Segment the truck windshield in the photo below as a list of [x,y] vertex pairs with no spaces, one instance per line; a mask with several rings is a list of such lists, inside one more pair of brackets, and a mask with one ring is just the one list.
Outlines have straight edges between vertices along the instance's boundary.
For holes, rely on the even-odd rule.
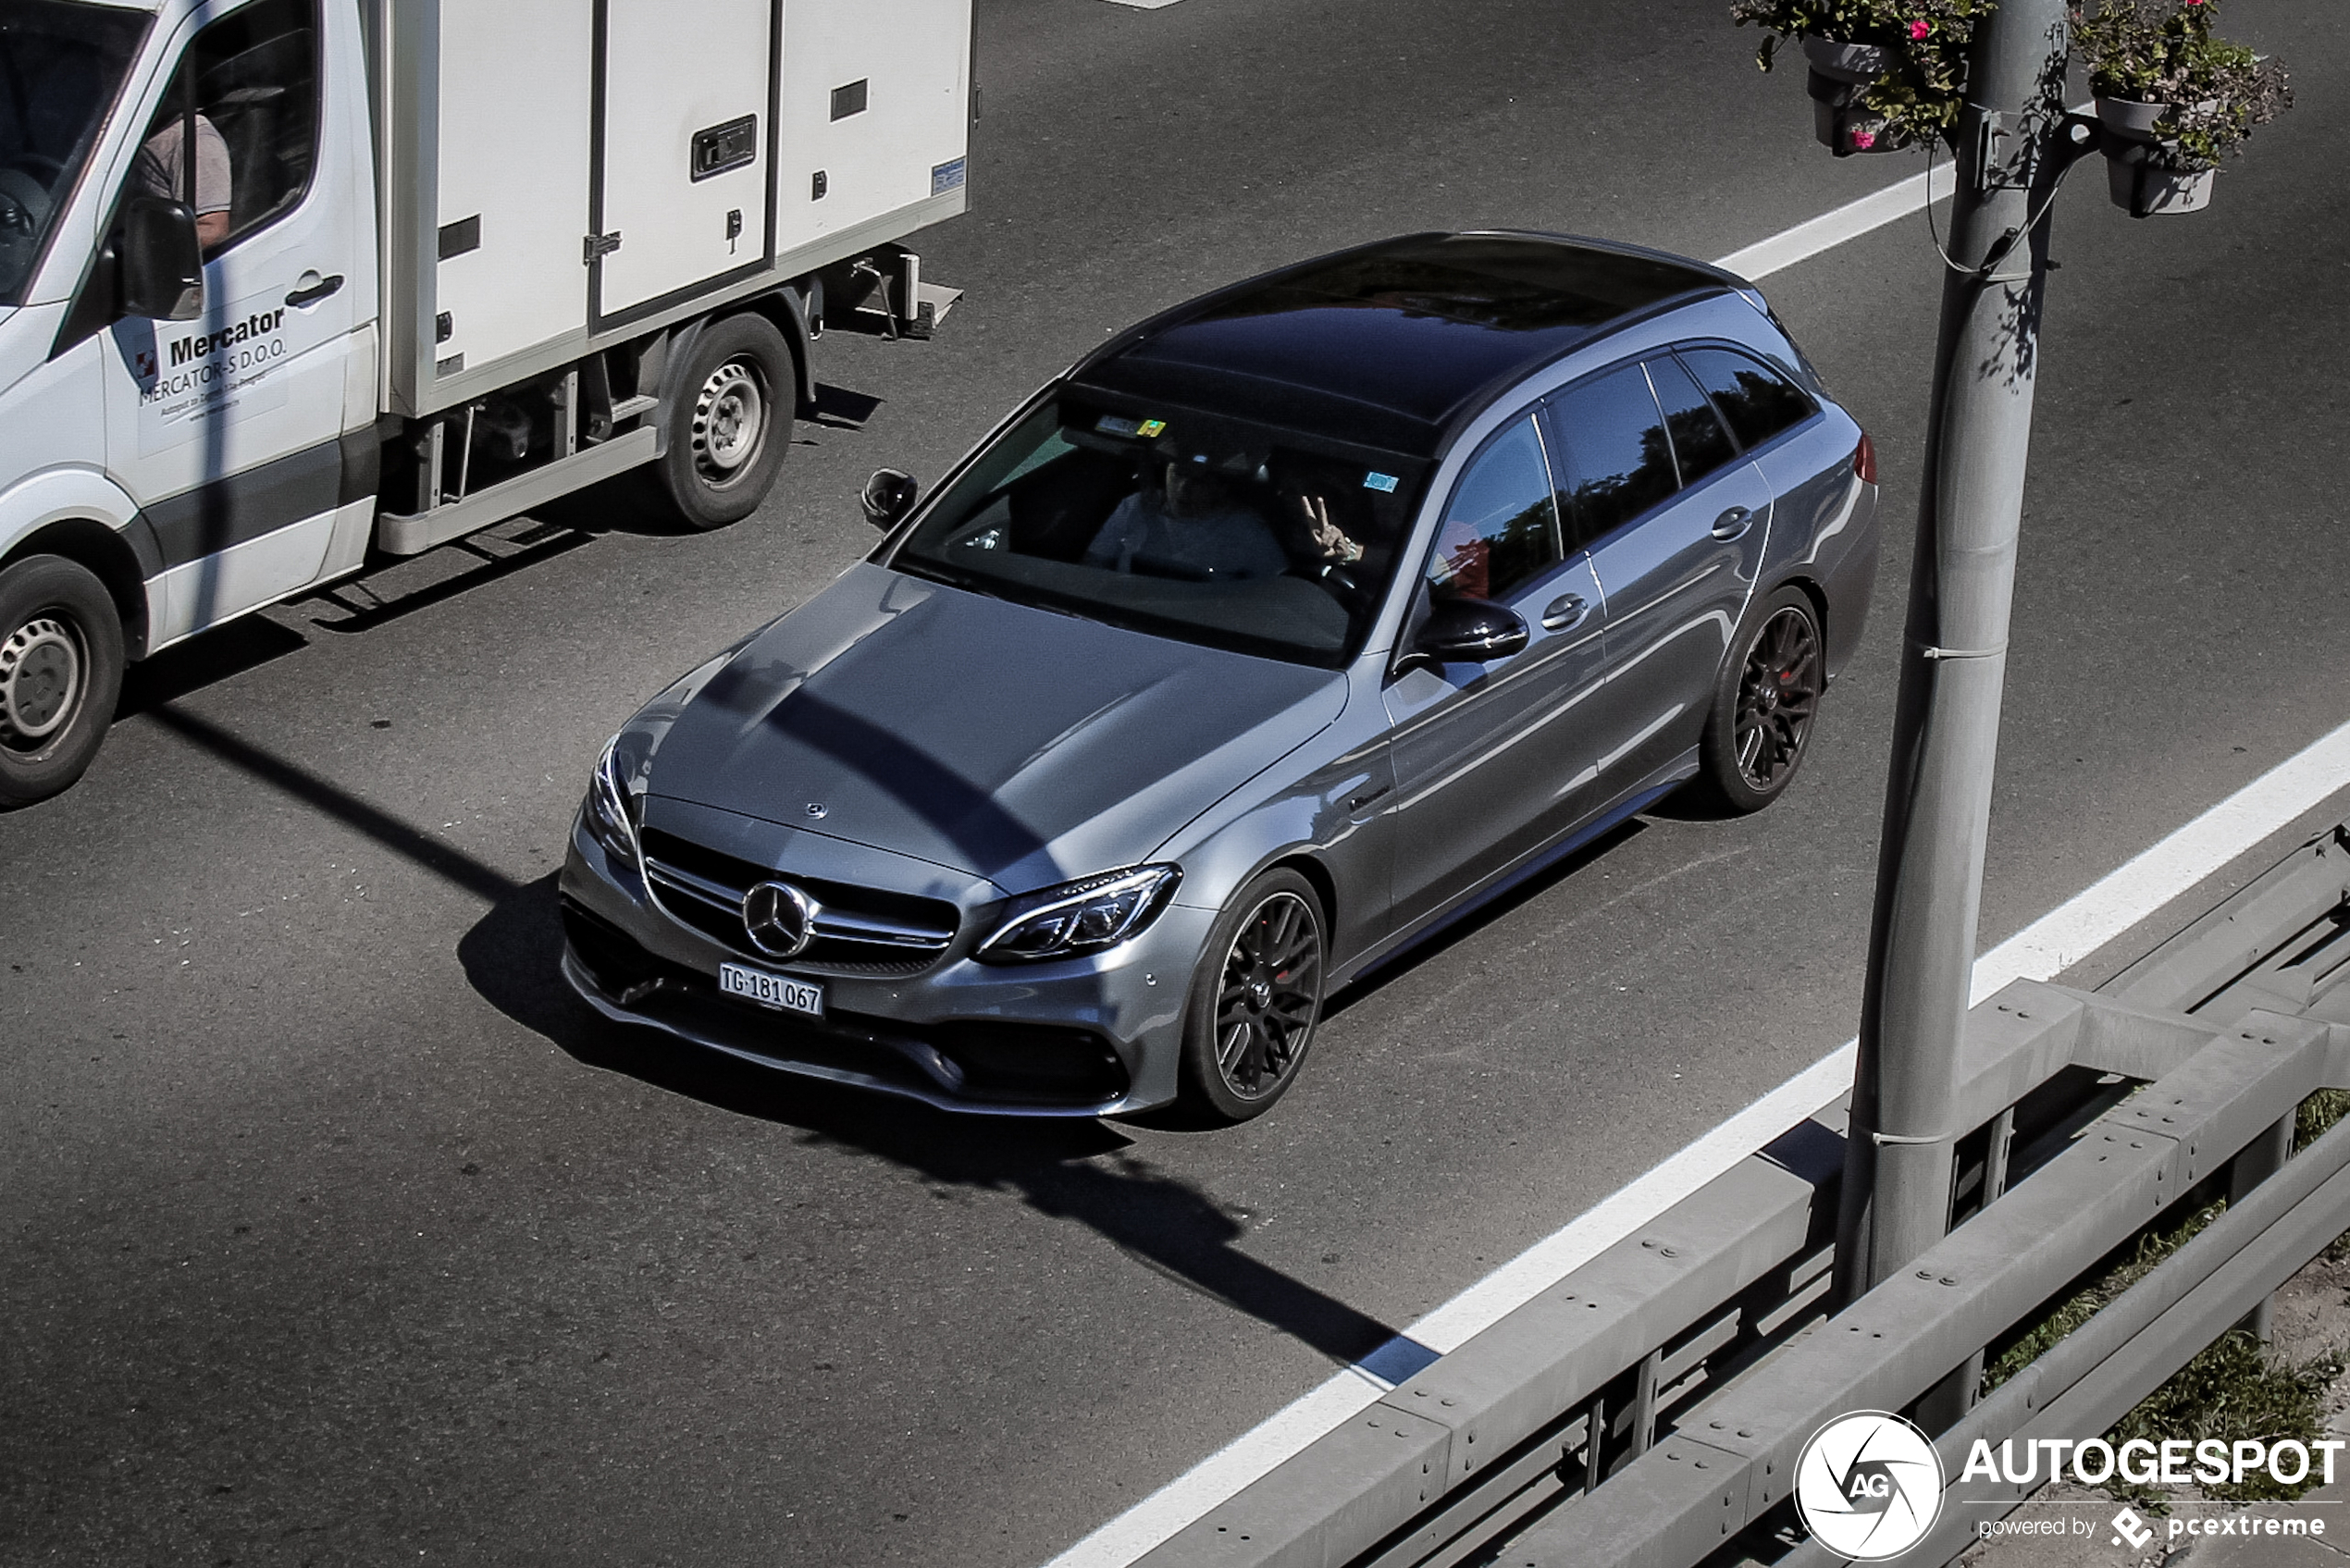
[[86,161],[150,22],[147,15],[117,7],[59,0],[0,0],[0,305],[21,305],[53,228]]
[[976,591],[1185,640],[1297,662],[1336,667],[1359,652],[1396,562],[1422,464],[1367,449],[1343,450],[1292,433],[1184,409],[1128,407],[1075,387],[1036,404],[955,479],[889,562],[895,568]]

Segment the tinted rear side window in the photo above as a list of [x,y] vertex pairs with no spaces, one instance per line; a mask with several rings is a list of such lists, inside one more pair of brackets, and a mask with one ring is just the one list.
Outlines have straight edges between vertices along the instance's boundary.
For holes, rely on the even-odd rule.
[[1554,465],[1561,467],[1560,482],[1577,546],[1592,542],[1671,496],[1677,487],[1674,458],[1664,420],[1642,367],[1636,363],[1566,389],[1544,407]]
[[1679,356],[1707,392],[1743,447],[1751,449],[1812,416],[1817,407],[1807,394],[1756,359],[1726,349],[1702,348],[1679,350]]
[[1671,355],[1647,362],[1652,386],[1663,409],[1684,486],[1693,485],[1736,458],[1737,449],[1703,393]]

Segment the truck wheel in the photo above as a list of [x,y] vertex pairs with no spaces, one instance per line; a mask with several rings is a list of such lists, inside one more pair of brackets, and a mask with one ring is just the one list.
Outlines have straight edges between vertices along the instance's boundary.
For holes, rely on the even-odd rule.
[[711,323],[699,335],[674,380],[662,417],[666,423],[666,453],[653,465],[665,512],[683,528],[702,532],[727,525],[751,513],[769,490],[791,439],[796,380],[791,352],[782,334],[762,316],[747,312]]
[[0,571],[0,809],[24,806],[60,793],[79,779],[96,755],[115,710],[124,672],[124,641],[118,610],[104,584],[86,568],[63,557],[35,554]]

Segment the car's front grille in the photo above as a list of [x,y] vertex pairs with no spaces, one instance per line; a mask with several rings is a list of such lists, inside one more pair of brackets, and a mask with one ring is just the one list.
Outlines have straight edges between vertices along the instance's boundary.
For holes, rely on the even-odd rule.
[[[754,961],[847,977],[892,978],[914,975],[933,964],[953,942],[959,912],[952,902],[825,880],[783,874],[650,828],[643,835],[647,878],[660,906],[670,917]],[[769,880],[789,881],[819,905],[810,945],[786,961],[761,952],[750,940],[740,911],[750,887]]]

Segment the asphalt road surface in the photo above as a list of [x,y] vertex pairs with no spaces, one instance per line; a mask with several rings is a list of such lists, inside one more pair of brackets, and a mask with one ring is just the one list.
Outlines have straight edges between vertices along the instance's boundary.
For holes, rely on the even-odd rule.
[[[1872,625],[1793,793],[1757,820],[1647,819],[1335,1011],[1298,1090],[1269,1117],[1231,1132],[999,1123],[818,1089],[592,1026],[554,977],[553,870],[597,745],[674,673],[811,592],[870,545],[855,490],[876,465],[934,476],[1015,399],[1119,325],[1209,285],[1338,245],[1412,228],[1496,224],[1603,234],[1718,256],[1919,168],[1915,154],[1835,162],[1812,142],[1800,71],[1761,77],[1717,0],[1190,0],[1148,12],[1092,0],[983,0],[971,215],[923,238],[927,275],[970,292],[928,345],[831,336],[818,347],[833,414],[800,426],[779,492],[756,518],[710,537],[653,537],[600,500],[466,554],[450,549],[205,639],[142,670],[105,753],[74,793],[1,821],[0,1559],[14,1563],[1037,1564],[1847,1037],[1855,1024],[1940,262],[1915,217],[1771,279],[1772,298],[1879,447],[1889,547]],[[2208,215],[2131,223],[2088,166],[2060,202],[1982,931],[1997,941],[2350,715],[2350,18],[2335,0],[2231,0],[2225,24],[2294,67],[2301,104],[2224,172]],[[2340,796],[2214,881],[2202,903],[2350,805]],[[2118,966],[2162,920],[2083,970]]]

